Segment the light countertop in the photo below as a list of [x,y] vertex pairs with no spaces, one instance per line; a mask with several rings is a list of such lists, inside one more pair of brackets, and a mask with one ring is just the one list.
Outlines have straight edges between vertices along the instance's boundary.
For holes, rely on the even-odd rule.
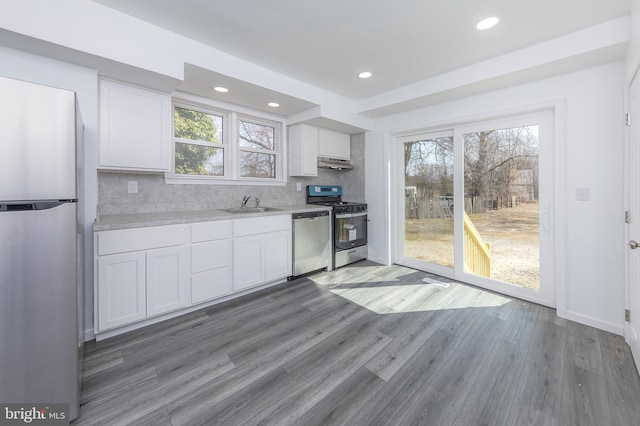
[[245,218],[269,216],[314,211],[331,210],[331,208],[326,206],[317,206],[305,204],[300,205],[278,206],[263,206],[276,210],[271,210],[263,212],[249,213],[232,213],[222,210],[213,209],[209,210],[201,210],[170,212],[124,214],[108,215],[102,215],[94,224],[94,231],[99,231],[145,227],[202,222],[239,219]]

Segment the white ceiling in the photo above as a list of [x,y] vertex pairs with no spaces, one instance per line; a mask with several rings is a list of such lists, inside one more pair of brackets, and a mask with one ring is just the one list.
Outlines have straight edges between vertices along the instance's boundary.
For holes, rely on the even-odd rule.
[[[354,100],[361,100],[451,71],[518,50],[614,19],[631,13],[631,0],[393,0],[180,0],[93,0],[102,4],[218,49],[295,79]],[[495,28],[482,32],[474,28],[476,21],[491,15],[499,16],[502,20]],[[196,81],[189,82],[190,75],[203,77],[207,74],[194,68],[186,72],[183,90],[197,93]],[[367,80],[357,79],[357,72],[370,70],[375,75]],[[611,52],[604,52],[603,60],[612,61]]]

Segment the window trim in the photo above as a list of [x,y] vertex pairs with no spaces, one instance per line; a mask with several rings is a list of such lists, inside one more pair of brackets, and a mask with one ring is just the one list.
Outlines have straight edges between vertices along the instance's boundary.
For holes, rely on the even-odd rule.
[[[283,117],[235,105],[220,102],[198,96],[181,93],[174,93],[172,97],[172,113],[171,128],[172,134],[171,157],[171,171],[164,173],[166,184],[173,184],[250,185],[267,186],[284,186],[288,183],[286,170],[287,156],[286,121]],[[175,137],[174,120],[175,106],[223,117],[222,144],[206,144],[206,141],[202,141],[205,146],[218,146],[224,150],[224,176],[186,175],[175,173],[175,152],[176,142],[200,145],[199,141],[183,140]],[[240,151],[254,151],[248,148],[241,148],[239,142],[239,129],[240,121],[244,121],[275,128],[274,151],[262,150],[256,151],[275,155],[276,161],[276,173],[275,178],[240,177]]]

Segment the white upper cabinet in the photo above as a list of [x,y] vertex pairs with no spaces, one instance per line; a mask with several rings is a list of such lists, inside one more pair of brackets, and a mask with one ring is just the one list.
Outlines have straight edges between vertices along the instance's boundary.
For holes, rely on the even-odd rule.
[[100,80],[100,120],[99,124],[100,142],[100,168],[122,170],[161,171],[170,171],[171,163],[171,96],[167,94],[106,80]]
[[350,160],[350,135],[343,133],[323,128],[319,128],[318,156],[337,159]]
[[318,139],[319,135],[318,128],[305,124],[297,124],[289,127],[288,132],[290,154],[289,159],[290,164],[289,171],[290,176],[317,176],[318,172],[317,164],[318,150]]
[[315,127],[307,124],[302,123],[293,125],[288,128],[289,145],[289,172],[290,176],[318,176],[318,157],[326,157],[334,159],[350,160],[350,135],[328,129]]

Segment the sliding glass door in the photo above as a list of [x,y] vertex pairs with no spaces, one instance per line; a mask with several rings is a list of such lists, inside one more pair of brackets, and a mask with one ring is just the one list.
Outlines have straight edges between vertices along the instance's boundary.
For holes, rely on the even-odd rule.
[[400,207],[397,226],[399,237],[396,246],[396,262],[508,294],[553,306],[555,302],[554,293],[551,213],[552,163],[551,115],[541,114],[511,119],[455,127],[448,131],[401,136],[396,138],[396,152],[402,154],[396,164],[399,170],[396,199]]
[[539,261],[540,246],[539,225],[539,124],[500,129],[487,129],[462,134],[464,161],[464,198],[463,239],[465,272],[533,289],[539,289],[540,268]]
[[418,137],[403,143],[404,197],[404,241],[404,256],[448,268],[454,268],[453,192],[454,188],[453,147],[453,135],[449,133],[427,135],[425,138]]

